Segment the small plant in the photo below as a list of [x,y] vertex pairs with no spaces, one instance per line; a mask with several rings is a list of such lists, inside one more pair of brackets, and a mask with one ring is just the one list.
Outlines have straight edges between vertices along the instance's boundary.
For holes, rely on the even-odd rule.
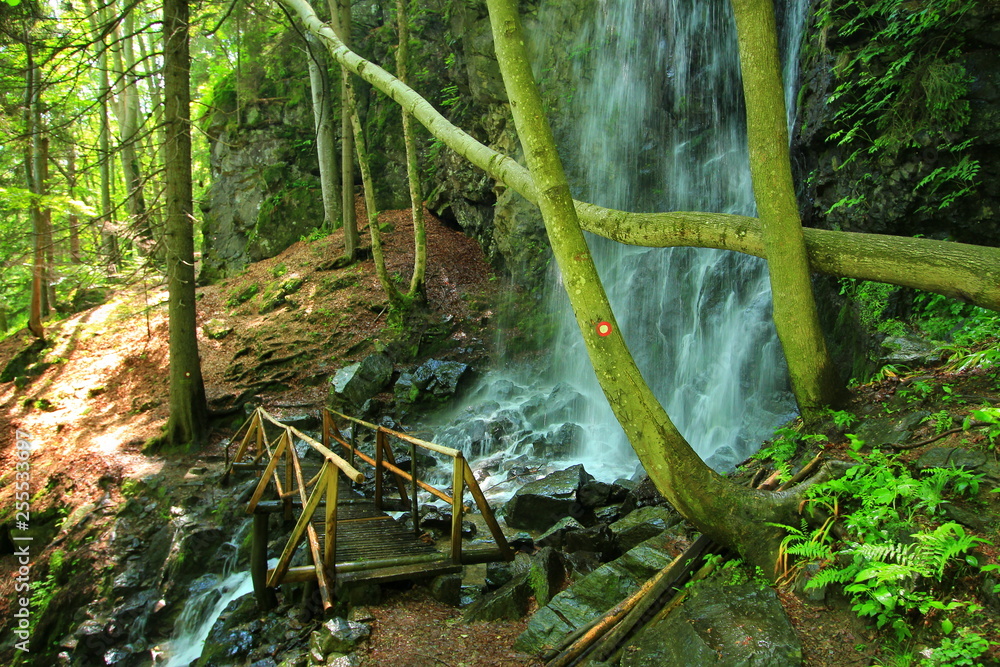
[[280,278],[288,272],[287,266],[283,262],[274,266],[270,270],[271,275],[275,278]]
[[845,410],[840,410],[828,409],[828,413],[835,425],[839,428],[849,428],[853,423],[857,421],[857,416]]
[[934,422],[935,435],[940,435],[945,431],[953,427],[953,418],[947,410],[942,410],[926,417],[921,421],[926,422]]

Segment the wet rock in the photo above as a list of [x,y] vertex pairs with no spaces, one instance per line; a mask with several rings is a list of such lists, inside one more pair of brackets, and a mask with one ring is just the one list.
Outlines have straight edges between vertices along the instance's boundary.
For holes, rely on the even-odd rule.
[[768,587],[761,588],[752,583],[727,585],[716,582],[709,582],[692,590],[680,608],[663,620],[647,627],[639,639],[623,652],[622,667],[659,667],[663,665],[706,665],[760,667],[779,665],[790,667],[802,664],[802,647],[774,591]]
[[567,575],[565,565],[559,552],[550,547],[545,547],[531,558],[529,570],[529,582],[538,604],[543,605],[547,604],[566,582]]
[[856,435],[870,447],[875,448],[904,442],[909,438],[913,431],[930,413],[922,410],[905,415],[902,419],[888,418],[879,418],[867,420],[858,427]]
[[462,579],[460,575],[441,575],[432,579],[428,587],[433,598],[438,601],[453,606],[459,606],[461,600],[462,586]]
[[620,555],[621,551],[615,536],[607,525],[599,524],[591,527],[568,532],[564,537],[563,548],[566,552],[585,551],[596,553],[602,562],[606,562]]
[[442,403],[451,397],[459,390],[460,382],[470,374],[468,365],[460,362],[431,359],[410,372],[402,373],[394,386],[394,394],[398,402],[411,405],[424,405]]
[[619,504],[608,505],[595,510],[594,513],[595,520],[599,523],[607,524],[611,524],[622,518],[622,503],[617,503]]
[[915,465],[922,470],[931,468],[949,468],[971,470],[979,468],[987,462],[987,455],[983,452],[957,447],[936,447],[929,450],[922,455]]
[[557,431],[544,441],[544,451],[534,451],[537,456],[546,456],[552,458],[565,458],[571,456],[585,439],[586,435],[582,427],[574,423],[564,423]]
[[600,566],[558,594],[546,605],[533,614],[524,633],[519,636],[514,645],[515,650],[533,654],[552,649],[568,634],[599,617],[610,608],[636,591],[644,582],[674,559],[665,540],[657,537],[646,541],[611,563]]
[[578,495],[580,503],[585,507],[590,508],[602,507],[607,504],[611,490],[611,485],[596,480],[592,480],[581,487]]
[[558,522],[550,528],[537,540],[537,544],[544,546],[549,546],[558,549],[563,549],[564,541],[567,534],[585,528],[582,524],[572,517],[566,517]]
[[331,398],[336,404],[355,409],[361,406],[367,400],[383,389],[388,383],[391,377],[393,369],[391,360],[384,354],[379,353],[370,355],[360,362],[352,364],[338,370],[331,381]]
[[886,337],[882,342],[882,346],[885,353],[881,356],[882,363],[889,364],[900,364],[910,366],[927,366],[940,360],[940,354],[937,350],[937,345],[927,340],[913,336]]
[[545,530],[562,518],[583,512],[583,508],[578,499],[578,492],[582,486],[593,479],[580,463],[564,470],[555,472],[528,484],[518,490],[504,508],[504,517],[508,526],[533,530]]
[[507,620],[516,620],[522,617],[527,613],[528,605],[532,590],[529,581],[529,573],[525,571],[518,574],[500,588],[472,603],[463,614],[464,622]]
[[644,541],[659,534],[680,521],[679,515],[671,508],[652,506],[646,506],[631,512],[627,516],[611,525],[610,530],[617,540],[618,545],[623,551],[627,551]]
[[310,651],[316,651],[325,658],[334,652],[345,654],[354,650],[370,636],[370,628],[365,624],[340,618],[335,618],[324,622],[319,629],[312,632],[309,645]]

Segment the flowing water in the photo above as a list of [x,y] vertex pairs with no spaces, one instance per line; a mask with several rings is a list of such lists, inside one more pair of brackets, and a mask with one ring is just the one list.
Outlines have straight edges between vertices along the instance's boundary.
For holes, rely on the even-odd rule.
[[[598,0],[595,15],[570,51],[577,85],[570,104],[558,111],[575,119],[573,127],[561,129],[561,150],[577,199],[628,211],[692,210],[754,215],[734,20],[728,0]],[[643,375],[683,435],[712,467],[725,471],[746,458],[775,427],[795,413],[785,365],[771,318],[770,288],[763,260],[715,249],[638,249],[591,236],[587,237],[618,322]],[[437,436],[477,457],[503,451],[508,456],[525,452],[584,462],[588,470],[604,478],[633,471],[636,460],[598,385],[557,274],[552,307],[562,323],[547,369],[507,369],[490,374],[460,417]],[[779,2],[787,102],[794,103],[796,56],[809,0]],[[544,33],[545,8],[538,19]]]
[[[231,602],[253,592],[251,576],[248,571],[235,571],[239,547],[246,532],[251,524],[249,520],[243,523],[226,546],[231,550],[226,554],[221,575],[205,575],[194,582],[191,593],[177,622],[169,646],[169,655],[164,667],[186,667],[200,658],[206,641],[215,623]],[[277,564],[275,559],[268,566]]]

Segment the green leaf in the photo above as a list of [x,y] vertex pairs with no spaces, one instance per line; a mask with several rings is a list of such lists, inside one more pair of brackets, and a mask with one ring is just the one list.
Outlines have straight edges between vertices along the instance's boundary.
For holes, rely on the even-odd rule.
[[943,634],[947,635],[951,633],[954,628],[954,624],[948,619],[946,618],[941,620],[941,629]]

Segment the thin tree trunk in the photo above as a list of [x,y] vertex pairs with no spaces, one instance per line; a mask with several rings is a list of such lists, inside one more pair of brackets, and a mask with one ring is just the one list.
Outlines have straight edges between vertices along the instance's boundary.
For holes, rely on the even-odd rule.
[[362,126],[356,110],[357,106],[352,83],[348,82],[348,101],[352,111],[351,120],[357,157],[361,173],[368,224],[372,245],[372,253],[378,279],[391,304],[395,308],[401,307],[404,302],[402,296],[393,283],[387,271],[381,240],[381,233],[378,222],[378,212],[370,166]]
[[[43,316],[48,316],[55,307],[54,262],[55,250],[53,241],[51,211],[48,205],[39,206],[40,215],[41,245],[43,252],[42,290],[41,311]],[[34,152],[36,194],[42,197],[48,195],[49,161],[49,137],[43,134],[43,129],[40,122],[35,127],[35,136],[37,140]],[[36,118],[36,123],[40,117],[40,113]]]
[[139,111],[135,71],[135,60],[132,36],[134,29],[134,16],[131,8],[126,8],[121,32],[112,50],[118,83],[116,113],[119,124],[119,140],[125,189],[126,204],[130,219],[130,229],[137,240],[136,248],[143,255],[148,254],[151,236],[146,214],[140,163],[136,145]]
[[338,227],[342,221],[343,200],[340,189],[341,184],[338,158],[333,129],[333,114],[330,81],[326,52],[319,43],[315,35],[306,31],[307,52],[315,125],[317,151],[326,228],[332,230]]
[[[155,61],[150,59],[151,47],[147,47],[146,40],[141,32],[136,37],[141,59],[146,64],[145,79],[151,104],[151,116],[155,130],[151,135],[150,140],[155,146],[155,151],[150,152],[151,156],[154,152],[157,157],[156,163],[149,169],[150,173],[157,173],[157,166],[164,163],[164,148],[165,144],[164,129],[162,125],[163,103],[160,93],[162,81],[161,73],[152,66]],[[161,257],[163,252],[162,244],[163,230],[162,207],[154,204],[151,209],[147,211],[151,233],[156,245],[160,247],[159,254]],[[159,198],[154,195],[154,202]]]
[[[350,72],[340,67],[341,75],[340,97],[341,123],[341,170],[343,203],[342,210],[344,230],[345,256],[351,261],[355,260],[360,243],[356,217],[354,187],[354,136],[351,117],[355,110],[350,81]],[[343,44],[350,44],[351,24],[350,0],[328,0],[330,9],[333,27]]]
[[25,78],[25,132],[32,139],[26,143],[24,163],[26,187],[33,194],[31,206],[33,249],[31,301],[30,300],[28,327],[30,332],[38,339],[44,339],[44,328],[42,323],[44,291],[44,265],[43,232],[44,223],[40,203],[36,198],[39,193],[37,163],[37,148],[40,119],[37,84],[38,83],[37,68],[27,32],[24,41],[26,55]]
[[186,0],[163,0],[164,60],[165,187],[166,223],[165,233],[169,299],[169,417],[161,443],[168,446],[187,448],[202,445],[208,432],[208,414],[197,344],[192,202],[189,70],[190,65],[188,27],[189,8]]
[[[67,221],[69,236],[69,245],[70,263],[75,264],[81,264],[79,228],[79,219],[77,213],[73,212],[68,215]],[[67,187],[69,195],[72,199],[76,199],[76,195],[78,175],[76,169],[76,147],[75,142],[71,141],[68,150],[66,167],[67,183]]]
[[[409,299],[423,297],[427,256],[426,251],[426,235],[423,216],[423,198],[420,180],[418,158],[415,141],[412,116],[405,108],[401,107],[402,123],[406,156],[414,236],[414,263],[408,295]],[[399,43],[396,56],[397,78],[405,84],[408,83],[407,69],[409,50],[409,26],[405,0],[397,0],[397,16]]]
[[102,251],[109,268],[121,268],[121,259],[112,206],[111,187],[113,156],[110,147],[110,126],[109,109],[111,90],[108,68],[107,46],[103,30],[106,19],[107,9],[104,5],[94,11],[89,0],[85,0],[84,7],[90,17],[94,46],[97,50],[97,72],[96,81],[99,104],[99,124],[98,157],[100,177],[100,214],[98,218]]

